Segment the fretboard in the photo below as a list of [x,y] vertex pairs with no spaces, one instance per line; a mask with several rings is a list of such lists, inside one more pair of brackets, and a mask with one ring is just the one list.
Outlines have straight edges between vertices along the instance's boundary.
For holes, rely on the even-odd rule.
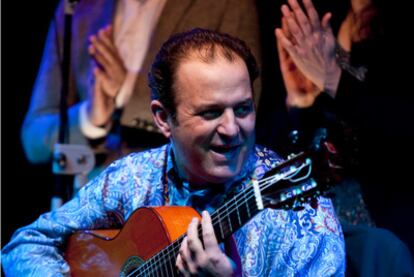
[[[222,242],[245,224],[260,211],[256,202],[253,187],[249,186],[228,201],[214,212],[211,216],[214,229],[218,242]],[[175,265],[175,260],[178,255],[180,247],[185,235],[183,235],[171,244],[159,252],[134,271],[136,272],[129,276],[179,276]],[[198,229],[199,237],[202,237],[201,224]]]
[[[219,243],[223,242],[227,238],[249,221],[253,217],[263,209],[263,205],[260,204],[262,200],[261,196],[255,195],[255,186],[252,181],[249,186],[237,194],[216,210],[211,216],[216,237]],[[182,236],[148,260],[138,268],[130,276],[179,276],[175,263],[180,247],[185,235]],[[256,188],[256,193],[260,194],[265,188],[273,185],[288,176],[297,172],[299,167],[292,167],[295,163],[303,158],[305,154],[301,154],[293,158],[280,164],[265,174],[264,178],[259,181],[259,185]],[[274,203],[283,203],[301,193],[312,190],[317,185],[313,183],[302,183],[301,187],[296,185],[295,189],[283,192],[283,186],[282,183]],[[202,229],[200,224],[198,231],[199,237],[202,238]],[[303,167],[308,164],[302,164]]]

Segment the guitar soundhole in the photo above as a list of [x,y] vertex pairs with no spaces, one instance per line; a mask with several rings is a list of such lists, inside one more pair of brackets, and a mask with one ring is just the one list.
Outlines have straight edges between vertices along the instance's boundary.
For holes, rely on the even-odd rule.
[[120,277],[125,277],[129,275],[130,274],[141,265],[142,265],[144,261],[140,258],[137,256],[131,256],[131,257],[127,259],[127,260],[124,264],[121,269]]

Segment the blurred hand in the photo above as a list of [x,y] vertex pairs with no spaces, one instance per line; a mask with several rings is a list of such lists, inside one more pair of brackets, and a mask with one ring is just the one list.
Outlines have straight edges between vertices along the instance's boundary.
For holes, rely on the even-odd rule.
[[210,216],[207,212],[203,212],[201,221],[202,225],[202,234],[204,245],[198,236],[198,231],[199,220],[195,218],[193,220],[190,224],[187,231],[187,236],[182,242],[179,254],[177,258],[176,265],[181,273],[186,277],[189,276],[233,276],[234,272],[230,259],[220,248],[216,238]]
[[112,26],[107,26],[107,27],[100,29],[97,34],[90,37],[90,44],[88,50],[94,60],[96,65],[93,71],[95,79],[95,85],[89,100],[89,107],[88,111],[91,122],[96,126],[104,125],[108,123],[115,108],[115,99],[121,88],[125,80],[127,72],[123,62],[113,41],[113,33]]
[[[287,94],[286,103],[287,107],[302,107],[300,108],[308,107],[312,105],[315,99],[321,92],[319,88],[307,78],[304,75],[297,67],[287,51],[283,48],[277,39],[277,46],[279,57],[281,71]],[[286,19],[282,19],[282,29],[286,36],[291,40],[291,36],[287,28],[286,23]]]
[[[336,62],[335,51],[335,38],[329,23],[331,17],[330,13],[325,14],[321,21],[311,1],[312,0],[303,0],[306,12],[300,7],[296,0],[288,0],[290,8],[286,5],[282,5],[283,22],[286,26],[284,29],[276,28],[275,33],[279,43],[289,54],[295,64],[304,75],[321,90],[336,91],[339,80],[341,70]],[[288,30],[288,35],[285,30]]]

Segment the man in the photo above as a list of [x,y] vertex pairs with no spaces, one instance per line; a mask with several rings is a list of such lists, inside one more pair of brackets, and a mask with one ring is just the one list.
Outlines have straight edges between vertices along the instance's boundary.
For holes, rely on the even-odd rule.
[[[132,154],[113,163],[98,177],[81,189],[77,197],[56,211],[43,215],[34,223],[17,231],[11,242],[3,250],[3,265],[7,274],[64,274],[70,270],[60,253],[65,239],[76,230],[119,227],[139,207],[168,205],[191,206],[201,212],[205,210],[211,212],[218,208],[231,192],[250,185],[252,179],[259,179],[267,171],[281,161],[272,151],[254,145],[255,113],[252,85],[258,71],[254,58],[243,42],[229,36],[202,29],[197,29],[171,38],[162,47],[150,72],[150,84],[152,95],[151,109],[156,123],[170,143],[160,148]],[[244,276],[289,276],[298,275],[321,276],[344,275],[344,247],[341,231],[329,200],[319,197],[316,210],[308,205],[301,212],[265,209],[234,234],[238,252],[241,259],[241,269],[237,266],[239,258],[235,253],[224,252],[218,244],[207,212],[202,213],[202,241],[197,232],[198,219],[191,222],[177,258],[176,266],[184,276],[206,273],[216,276],[230,276],[238,274],[242,270]]]

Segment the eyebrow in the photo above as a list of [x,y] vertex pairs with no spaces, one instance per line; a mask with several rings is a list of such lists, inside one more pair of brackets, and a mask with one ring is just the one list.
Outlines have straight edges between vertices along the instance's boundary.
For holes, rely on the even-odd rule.
[[[202,104],[196,109],[198,110],[219,109],[224,108],[222,107],[226,105],[223,105],[219,104],[216,103],[212,104]],[[238,106],[242,105],[249,104],[253,103],[253,99],[250,97],[246,99],[236,103],[234,106]]]

